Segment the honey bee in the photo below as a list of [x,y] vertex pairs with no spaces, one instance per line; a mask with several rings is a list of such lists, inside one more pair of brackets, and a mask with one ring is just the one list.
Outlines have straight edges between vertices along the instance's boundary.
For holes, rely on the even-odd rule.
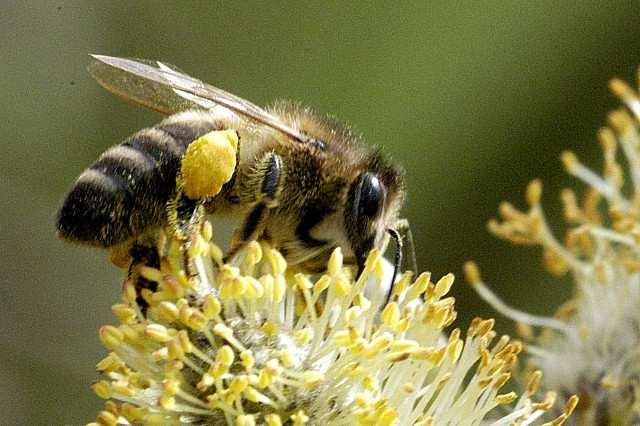
[[[407,223],[398,217],[405,197],[402,169],[382,154],[380,150],[369,147],[348,127],[331,118],[290,102],[280,102],[265,110],[241,98],[189,76],[172,66],[163,63],[95,55],[88,71],[107,90],[128,100],[169,116],[155,126],[141,130],[106,151],[75,180],[66,196],[57,216],[57,230],[60,237],[72,242],[107,248],[130,243],[133,258],[147,256],[134,253],[141,248],[131,242],[158,231],[168,220],[167,205],[179,198],[184,202],[177,210],[188,212],[200,202],[208,214],[243,217],[242,224],[235,230],[229,254],[233,255],[247,242],[257,239],[266,240],[279,249],[289,264],[311,272],[322,271],[334,247],[341,247],[347,262],[355,263],[361,271],[368,253],[374,247],[381,248],[389,234],[397,243],[394,278],[402,255],[400,231]],[[190,143],[208,132],[233,128],[239,136],[238,159],[233,176],[218,195],[206,200],[190,200],[178,191],[176,181],[182,156]]]

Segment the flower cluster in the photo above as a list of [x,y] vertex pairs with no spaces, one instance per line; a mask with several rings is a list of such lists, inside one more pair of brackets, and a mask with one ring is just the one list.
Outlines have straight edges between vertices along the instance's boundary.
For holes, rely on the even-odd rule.
[[[442,331],[455,320],[454,299],[446,295],[455,279],[449,274],[433,283],[425,272],[412,281],[410,273],[405,273],[394,286],[389,301],[384,290],[385,271],[389,266],[376,250],[371,253],[360,276],[355,280],[351,268],[343,264],[340,248],[333,252],[325,273],[315,279],[289,268],[279,252],[263,243],[251,242],[226,264],[222,260],[222,252],[212,241],[212,226],[206,221],[198,230],[187,252],[182,242],[165,236],[159,240],[160,267],[138,266],[140,277],[157,284],[157,289],[137,289],[135,280],[125,279],[121,302],[112,308],[120,324],[101,327],[100,339],[110,352],[97,368],[107,378],[92,385],[97,395],[108,400],[94,423],[102,425],[130,424],[267,425],[476,425],[491,417],[497,425],[530,424],[541,417],[554,403],[554,393],[548,392],[539,402],[533,401],[542,374],[534,371],[521,397],[512,392],[499,393],[509,378],[523,345],[504,336],[496,338],[492,320],[475,319],[464,336],[458,328],[445,335]],[[553,424],[561,424],[577,403],[573,398]],[[194,273],[190,278],[185,272],[185,257]]]
[[[529,336],[531,343],[528,347],[532,365],[544,372],[544,386],[559,390],[564,397],[577,393],[582,398],[575,419],[580,424],[640,424],[640,136],[639,132],[640,98],[637,92],[620,80],[612,80],[610,88],[629,108],[611,112],[608,126],[600,130],[598,137],[603,151],[604,165],[601,175],[585,167],[572,152],[562,153],[562,160],[568,173],[583,181],[588,187],[580,202],[574,190],[566,189],[560,194],[568,227],[563,243],[556,239],[547,223],[540,201],[542,187],[539,181],[533,181],[525,192],[529,210],[521,211],[506,202],[500,206],[501,221],[491,221],[488,228],[496,235],[514,243],[538,245],[543,248],[546,268],[554,274],[571,273],[575,288],[574,297],[561,306],[554,318],[534,316],[510,307],[500,300],[482,281],[475,264],[467,264],[468,279],[483,298],[501,312],[519,322],[525,336]],[[542,331],[536,336],[530,326],[542,327]]]

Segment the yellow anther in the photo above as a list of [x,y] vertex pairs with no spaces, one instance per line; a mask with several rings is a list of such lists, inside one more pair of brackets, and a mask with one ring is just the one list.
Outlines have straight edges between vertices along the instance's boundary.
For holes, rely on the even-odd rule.
[[578,165],[579,165],[579,162],[577,158],[573,152],[569,151],[564,151],[561,155],[561,162],[562,160],[564,166],[568,173],[573,173]]
[[138,296],[134,284],[131,280],[127,279],[123,285],[122,297],[124,302],[131,304],[135,303]]
[[237,394],[238,394],[244,391],[247,387],[249,383],[248,380],[247,376],[240,375],[242,376],[237,376],[232,379],[230,384],[229,385],[229,389],[233,392]]
[[540,204],[542,193],[542,183],[540,179],[535,179],[530,182],[527,187],[526,192],[526,199],[528,204],[532,207]]
[[360,307],[363,312],[368,311],[371,306],[371,301],[365,297],[363,293],[360,293],[356,294],[353,301],[353,305],[356,306]]
[[184,359],[185,353],[180,342],[178,338],[174,338],[168,341],[166,346],[168,351],[168,355],[169,359],[176,360],[180,360]]
[[365,389],[371,392],[377,391],[379,386],[379,384],[377,378],[373,376],[369,375],[364,378],[362,382]]
[[362,310],[357,306],[352,306],[352,307],[348,309],[345,313],[345,320],[348,324],[352,324],[361,316],[362,312]]
[[450,273],[441,278],[435,285],[434,293],[433,294],[435,299],[439,299],[448,293],[454,281],[454,275]]
[[179,311],[177,307],[174,303],[167,301],[161,301],[157,306],[157,312],[161,319],[162,319],[169,323],[177,320],[179,315]]
[[224,365],[229,366],[232,364],[235,358],[235,354],[232,348],[227,345],[223,345],[218,351],[216,355],[216,361],[217,361]]
[[186,330],[180,330],[177,335],[178,340],[182,349],[185,353],[191,353],[193,350],[193,345],[190,340],[188,334]]
[[255,241],[251,241],[246,245],[245,252],[245,260],[248,264],[253,265],[257,264],[262,260],[263,254],[262,248],[260,244]]
[[302,426],[306,424],[309,420],[309,417],[305,415],[304,411],[303,410],[299,410],[299,411],[292,415],[290,417],[294,426]]
[[425,292],[429,284],[430,280],[430,273],[424,272],[419,275],[414,282],[409,288],[406,296],[407,300],[413,300],[419,297],[423,293]]
[[213,331],[215,334],[227,340],[231,339],[233,336],[233,330],[225,325],[220,323],[214,326]]
[[255,419],[253,415],[239,415],[236,419],[236,426],[255,426]]
[[115,382],[111,384],[111,388],[113,393],[128,397],[132,397],[135,396],[136,392],[128,383],[124,382]]
[[265,333],[268,337],[273,337],[277,335],[279,329],[278,324],[272,321],[266,321],[261,327],[261,331]]
[[272,300],[276,303],[281,302],[286,292],[286,282],[284,276],[280,274],[274,277],[273,289],[273,293]]
[[255,363],[255,359],[253,356],[252,352],[248,350],[247,350],[240,353],[240,357],[241,363],[246,370],[249,371],[251,370]]
[[330,276],[334,277],[338,275],[342,270],[343,260],[343,256],[341,248],[337,246],[332,253],[327,266],[327,271]]
[[265,421],[267,424],[267,426],[282,426],[282,421],[279,415],[275,414],[270,414],[265,416]]
[[204,392],[205,391],[210,387],[213,385],[214,381],[215,380],[213,376],[207,372],[201,376],[201,377],[200,381],[196,384],[197,389]]
[[101,380],[90,386],[97,396],[103,399],[108,399],[112,397],[111,384],[105,380]]
[[155,268],[147,266],[139,266],[138,273],[144,278],[150,281],[161,283],[164,279],[163,275],[161,271]]
[[497,395],[495,398],[496,403],[499,404],[508,404],[512,402],[517,398],[517,394],[514,391],[504,394]]
[[145,410],[141,408],[128,403],[123,403],[121,406],[121,415],[125,418],[130,422],[138,422],[142,420],[145,414]]
[[381,319],[384,324],[388,326],[393,327],[400,318],[400,311],[398,306],[396,302],[392,302],[387,304],[383,311],[381,315]]
[[502,387],[510,379],[511,375],[510,373],[502,373],[493,385],[494,389],[498,389]]
[[159,403],[162,408],[169,411],[173,410],[175,408],[176,404],[175,398],[172,396],[166,395],[164,395],[159,398]]
[[287,263],[283,256],[278,251],[270,248],[267,252],[267,258],[269,262],[273,275],[277,275],[282,274],[286,271]]
[[123,342],[124,338],[124,334],[117,328],[111,325],[107,325],[100,328],[99,335],[100,339],[104,346],[108,349],[115,349],[120,346]]
[[177,394],[180,389],[180,383],[178,380],[168,379],[169,380],[164,380],[162,384],[165,394],[172,396]]
[[97,424],[101,426],[116,426],[118,423],[118,417],[109,411],[103,410],[98,415],[96,421],[97,419]]
[[249,276],[243,277],[243,279],[246,285],[246,292],[245,297],[252,299],[256,299],[260,298],[264,295],[265,291],[263,286],[259,280]]
[[308,388],[313,388],[317,386],[325,380],[324,374],[318,371],[309,370],[303,372],[302,378],[304,385]]
[[145,335],[154,341],[161,343],[165,343],[172,339],[172,335],[170,334],[168,329],[164,326],[160,324],[150,324],[145,327]]
[[204,298],[204,302],[202,307],[205,317],[210,320],[216,318],[220,313],[222,308],[219,300],[214,296],[209,294]]
[[218,361],[217,361],[209,368],[208,372],[214,379],[218,379],[228,372],[228,366]]
[[99,362],[96,367],[99,372],[105,374],[103,373],[108,373],[116,370],[121,368],[125,365],[120,358],[115,353],[111,352],[110,354]]
[[526,388],[526,392],[530,395],[534,395],[537,391],[539,387],[541,380],[542,376],[542,372],[539,370],[535,370],[531,375],[528,381]]
[[327,275],[322,275],[316,282],[313,287],[313,294],[317,296],[321,293],[326,290],[331,283],[331,278]]
[[338,297],[344,297],[350,294],[352,289],[351,285],[347,280],[340,276],[340,277],[336,278],[334,282],[336,293]]
[[406,382],[406,383],[402,385],[402,390],[405,392],[410,394],[411,393],[415,392],[416,388],[414,384],[410,382]]
[[449,358],[452,362],[457,362],[458,359],[462,351],[463,347],[463,343],[460,339],[455,341],[451,342],[447,345],[447,354]]
[[201,199],[215,196],[219,193],[223,185],[231,179],[235,170],[238,139],[237,133],[232,130],[210,132],[194,141],[189,145],[182,160],[181,171],[185,194],[192,199]]
[[303,328],[305,329],[301,329],[294,332],[294,337],[297,343],[301,346],[303,346],[309,343],[313,337],[314,333],[312,328]]

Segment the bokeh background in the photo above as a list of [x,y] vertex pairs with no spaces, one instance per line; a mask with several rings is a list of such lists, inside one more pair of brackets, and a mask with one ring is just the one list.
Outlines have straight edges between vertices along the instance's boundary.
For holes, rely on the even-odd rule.
[[[121,273],[108,263],[104,252],[65,244],[54,237],[54,216],[61,199],[74,178],[106,148],[140,128],[154,124],[160,117],[124,103],[99,88],[85,72],[89,52],[164,60],[257,103],[266,104],[277,98],[296,99],[350,122],[372,143],[378,144],[407,168],[409,200],[405,212],[413,226],[420,268],[439,276],[449,271],[460,275],[464,260],[476,259],[495,290],[517,307],[549,315],[570,292],[570,284],[543,273],[538,250],[512,247],[487,234],[485,224],[504,198],[523,205],[523,190],[529,180],[540,176],[545,182],[545,199],[554,223],[559,224],[558,189],[573,183],[563,172],[557,155],[569,147],[594,167],[600,164],[595,132],[617,101],[607,92],[607,81],[615,75],[633,81],[640,58],[640,18],[637,1],[528,2],[404,2],[392,7],[385,3],[282,2],[36,1],[4,2],[0,7],[0,85],[2,152],[0,156],[0,242],[1,246],[0,327],[0,411],[5,424],[82,424],[92,419],[102,403],[88,387],[95,378],[94,365],[106,353],[96,335],[100,325],[111,322],[110,305],[118,299]],[[454,289],[463,328],[474,315],[495,316],[465,285],[461,276]],[[512,332],[510,321],[497,316],[499,331]]]

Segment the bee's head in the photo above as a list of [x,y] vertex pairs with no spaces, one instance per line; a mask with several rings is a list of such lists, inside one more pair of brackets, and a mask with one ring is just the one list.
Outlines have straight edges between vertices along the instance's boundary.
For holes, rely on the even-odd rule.
[[365,169],[355,179],[351,184],[348,192],[344,220],[347,236],[360,271],[362,271],[367,256],[370,250],[381,245],[386,232],[395,226],[404,199],[403,176],[401,169],[382,157],[379,152],[375,152],[368,160]]

